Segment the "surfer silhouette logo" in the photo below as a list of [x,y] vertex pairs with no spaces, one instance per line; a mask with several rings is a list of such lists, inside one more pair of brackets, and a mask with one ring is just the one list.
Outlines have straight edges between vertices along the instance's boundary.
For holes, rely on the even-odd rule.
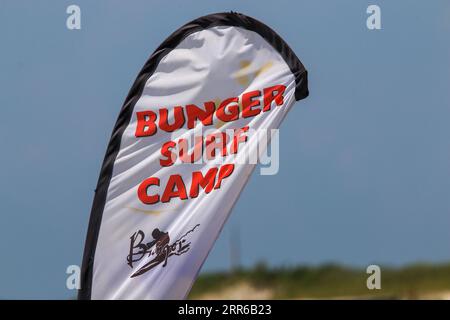
[[168,264],[168,258],[175,255],[179,256],[189,251],[191,244],[187,239],[188,235],[194,231],[199,225],[199,223],[171,244],[170,243],[170,237],[168,232],[164,232],[157,228],[154,229],[151,234],[153,239],[149,242],[145,243],[145,233],[141,230],[139,230],[130,237],[130,242],[129,253],[127,256],[127,263],[131,268],[135,267],[136,263],[147,257],[150,260],[142,266],[129,277],[132,278],[142,275],[160,264],[164,267]]

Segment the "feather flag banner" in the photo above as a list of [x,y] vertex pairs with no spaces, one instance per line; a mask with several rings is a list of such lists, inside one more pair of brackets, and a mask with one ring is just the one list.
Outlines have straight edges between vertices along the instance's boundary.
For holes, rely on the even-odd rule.
[[269,140],[254,132],[276,130],[295,102],[308,96],[307,71],[289,46],[270,28],[257,20],[238,13],[218,13],[196,19],[179,28],[155,50],[138,75],[122,107],[108,146],[95,193],[86,239],[81,276],[80,299],[182,299],[186,297],[238,198],[256,165],[250,158],[267,147]]

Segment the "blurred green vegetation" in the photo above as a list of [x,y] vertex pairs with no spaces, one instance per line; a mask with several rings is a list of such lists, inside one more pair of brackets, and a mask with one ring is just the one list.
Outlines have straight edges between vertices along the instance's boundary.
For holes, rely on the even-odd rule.
[[193,287],[189,297],[192,299],[201,298],[210,293],[216,293],[236,286],[242,283],[248,284],[257,289],[270,289],[274,299],[345,298],[359,298],[402,299],[420,299],[425,295],[440,292],[450,292],[450,264],[415,264],[400,268],[381,266],[381,290],[369,290],[365,284],[369,276],[363,268],[354,268],[331,264],[316,266],[307,266],[270,268],[262,262],[249,269],[241,269],[230,272],[205,273],[200,275]]

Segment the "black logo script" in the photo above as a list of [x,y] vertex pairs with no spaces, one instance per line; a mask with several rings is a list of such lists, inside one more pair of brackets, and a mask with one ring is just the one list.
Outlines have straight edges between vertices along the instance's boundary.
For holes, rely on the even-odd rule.
[[192,229],[187,231],[184,235],[170,244],[170,237],[168,232],[164,232],[156,228],[152,231],[153,240],[146,243],[144,242],[145,236],[143,231],[139,230],[130,237],[130,246],[129,253],[127,257],[127,263],[132,269],[135,262],[141,261],[144,257],[148,257],[149,261],[131,275],[131,278],[136,277],[145,273],[163,262],[162,268],[167,265],[168,258],[174,255],[179,256],[187,252],[190,248],[191,242],[187,242],[187,236],[195,230],[200,224],[196,224]]

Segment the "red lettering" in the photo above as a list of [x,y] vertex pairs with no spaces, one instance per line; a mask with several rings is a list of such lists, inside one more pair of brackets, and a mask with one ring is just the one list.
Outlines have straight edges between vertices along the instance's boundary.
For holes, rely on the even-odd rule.
[[205,110],[203,110],[195,105],[191,104],[190,104],[186,106],[187,119],[187,127],[190,129],[194,128],[197,120],[200,120],[204,126],[207,126],[212,124],[213,119],[213,115],[215,111],[215,103],[211,101],[209,102],[204,102]]
[[175,174],[177,175],[172,175],[170,176],[163,194],[161,198],[161,202],[166,203],[164,202],[169,202],[171,198],[178,197],[183,200],[187,199],[186,188],[182,179],[181,175]]
[[161,155],[166,157],[166,159],[160,159],[160,165],[164,167],[170,166],[173,165],[177,158],[177,155],[170,150],[176,147],[176,143],[173,141],[169,141],[165,143],[164,143],[161,149]]
[[[149,195],[149,188],[152,186],[160,187],[160,179],[156,177],[151,177],[144,180],[138,187],[138,197],[141,202],[148,205],[154,204],[160,201],[164,203],[170,202],[174,198],[178,198],[185,201],[188,197],[185,184],[181,175],[178,174],[170,175],[161,197],[158,193]],[[201,171],[196,171],[192,172],[192,178],[189,193],[189,198],[194,198],[198,197],[201,187],[206,194],[207,194],[216,189],[220,188],[223,180],[230,176],[234,170],[234,164],[227,164],[218,168],[216,167],[210,168],[204,176]]]
[[137,124],[135,134],[136,137],[143,137],[150,136],[156,133],[157,129],[155,122],[157,117],[155,113],[152,111],[142,111],[136,113],[137,120]]
[[283,97],[286,87],[287,86],[281,85],[277,85],[272,87],[266,88],[262,91],[264,91],[264,106],[263,111],[265,112],[270,110],[272,102],[275,101],[276,105],[279,106],[283,104],[284,102],[284,95]]
[[[182,128],[187,122],[186,129],[194,129],[199,120],[205,126],[213,125],[215,113],[217,120],[224,122],[237,121],[240,117],[245,118],[255,117],[261,113],[261,104],[263,105],[262,110],[264,112],[271,111],[272,105],[279,106],[284,105],[284,97],[286,86],[280,84],[260,90],[256,90],[243,93],[241,100],[237,97],[231,97],[222,101],[216,110],[216,104],[212,101],[204,102],[204,108],[201,108],[194,104],[188,104],[185,106],[176,106],[170,109],[166,108],[161,108],[156,112],[150,110],[146,111],[140,111],[136,113],[137,121],[135,137],[144,137],[154,135],[157,131],[156,121],[160,129],[167,132],[172,132]],[[173,117],[169,116],[169,112],[173,112]]]
[[188,140],[186,139],[180,139],[178,142],[179,146],[179,150],[180,160],[185,163],[193,163],[200,159],[203,153],[203,136],[199,136],[195,137],[195,144],[194,149],[190,155],[189,155],[188,151],[189,149]]
[[227,146],[228,136],[225,132],[222,132],[218,133],[214,133],[207,136],[205,144],[206,144],[206,156],[208,160],[214,159],[216,156],[216,149],[219,149],[221,152],[221,156],[223,157],[227,155]]
[[143,203],[148,204],[153,204],[159,202],[159,195],[148,195],[148,188],[153,185],[158,186],[160,185],[160,181],[158,178],[154,177],[150,177],[142,182],[139,186],[138,189],[138,197]]
[[[220,105],[216,113],[217,118],[222,121],[224,122],[228,122],[237,120],[239,116],[239,108],[238,101],[239,101],[237,97],[233,97],[231,98],[225,99]],[[225,112],[228,111],[229,113]]]
[[216,185],[215,185],[214,189],[217,189],[221,187],[222,180],[223,180],[228,177],[233,173],[234,169],[234,164],[228,164],[224,165],[220,168]]
[[229,151],[233,154],[236,154],[238,151],[238,147],[240,142],[246,142],[248,137],[245,135],[243,134],[249,130],[249,126],[246,126],[240,129],[235,129],[234,134],[233,141],[231,147],[231,151]]
[[172,132],[183,127],[185,120],[182,106],[178,106],[173,108],[174,116],[174,123],[169,125],[168,120],[168,109],[160,109],[160,116],[159,125],[160,129],[161,129],[167,132]]
[[261,109],[256,109],[252,110],[252,108],[260,105],[260,100],[252,100],[255,98],[260,97],[261,93],[259,90],[254,91],[248,92],[243,94],[242,99],[242,104],[243,108],[242,115],[245,118],[252,117],[258,115],[261,111]]
[[204,177],[201,171],[195,172],[193,172],[192,177],[192,181],[190,191],[190,196],[191,198],[195,198],[198,196],[199,192],[199,188],[200,186],[204,189],[207,194],[212,191],[213,187],[214,187],[215,177],[217,173],[218,169],[216,168],[212,168],[207,171],[207,172],[205,176]]

